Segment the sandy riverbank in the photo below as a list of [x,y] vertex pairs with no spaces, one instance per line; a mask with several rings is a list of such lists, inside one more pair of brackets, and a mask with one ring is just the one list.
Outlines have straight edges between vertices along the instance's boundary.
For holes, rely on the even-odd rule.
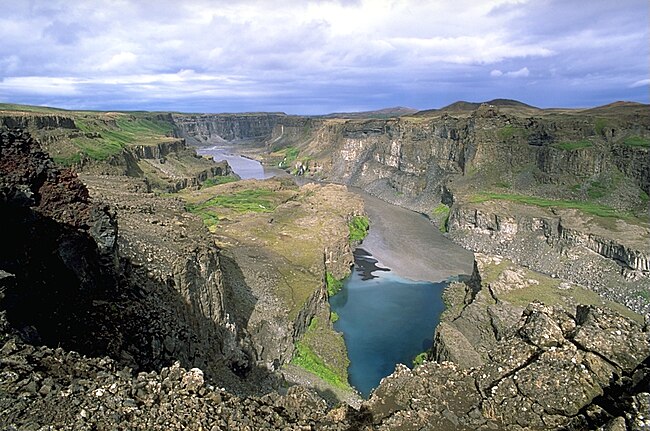
[[417,281],[440,281],[459,274],[471,275],[473,267],[473,254],[448,240],[434,225],[421,214],[387,203],[356,188],[349,189],[364,198],[365,208],[371,222],[371,228],[361,247],[379,261],[378,265],[389,268],[402,277]]

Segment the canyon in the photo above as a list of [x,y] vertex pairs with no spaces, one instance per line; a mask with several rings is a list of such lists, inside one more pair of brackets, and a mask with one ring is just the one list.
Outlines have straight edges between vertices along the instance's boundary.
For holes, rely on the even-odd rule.
[[[650,106],[624,102],[586,110],[542,110],[511,101],[498,100],[483,104],[461,104],[389,118],[301,117],[275,113],[228,114],[94,113],[54,110],[2,109],[1,213],[8,240],[2,250],[0,407],[4,426],[29,429],[52,424],[76,429],[109,428],[111,423],[124,423],[126,428],[316,429],[643,429],[649,404],[650,223],[648,219]],[[450,239],[477,254],[472,278],[451,284],[443,295],[446,307],[424,363],[411,370],[401,365],[363,402],[349,389],[318,378],[295,363],[297,352],[313,354],[345,384],[345,347],[332,325],[327,290],[329,278],[340,279],[348,275],[356,242],[348,240],[351,219],[365,215],[363,201],[345,187],[353,185],[383,200],[424,214]],[[297,187],[290,178],[239,181],[228,165],[197,156],[193,147],[228,143],[242,153],[316,182]]]

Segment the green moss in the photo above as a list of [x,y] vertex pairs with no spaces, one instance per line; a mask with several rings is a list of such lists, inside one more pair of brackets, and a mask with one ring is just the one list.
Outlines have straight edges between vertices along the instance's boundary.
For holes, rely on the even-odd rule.
[[631,147],[650,148],[650,140],[637,136],[633,136],[626,138],[623,143],[627,146]]
[[423,364],[426,359],[427,361],[428,357],[428,353],[426,352],[422,352],[415,357],[412,362],[413,363],[413,367],[416,367]]
[[349,238],[350,242],[361,241],[367,236],[370,224],[368,218],[364,216],[354,216],[348,224],[349,228]]
[[337,322],[339,319],[339,315],[335,311],[331,311],[330,314],[330,322],[333,323]]
[[71,139],[72,144],[78,148],[82,154],[91,159],[100,161],[105,160],[121,152],[123,148],[132,145],[153,145],[173,138],[173,125],[168,122],[140,114],[135,115],[117,114],[91,114],[87,113],[73,117],[76,127],[85,134]]
[[586,140],[582,140],[580,141],[562,142],[551,145],[556,148],[567,151],[572,151],[591,147],[594,145],[590,141]]
[[511,140],[514,137],[526,137],[526,130],[520,127],[516,127],[511,125],[506,125],[497,131],[497,133],[500,140],[505,141]]
[[326,286],[328,294],[330,297],[335,295],[342,289],[343,285],[343,281],[336,278],[329,272],[326,272]]
[[239,179],[236,176],[232,175],[227,175],[225,176],[220,176],[209,178],[202,182],[201,187],[201,188],[205,188],[217,185],[224,184],[236,181]]
[[305,344],[300,341],[296,343],[294,356],[290,362],[314,374],[334,386],[345,389],[349,389],[349,385],[338,376],[332,369],[328,367],[322,359],[317,355]]
[[291,166],[291,165],[298,157],[300,151],[296,148],[292,147],[288,147],[284,149],[277,152],[283,154],[283,158],[279,165],[280,169],[285,169]]
[[647,205],[650,200],[650,198],[646,192],[642,190],[640,190],[639,197],[643,205]]
[[202,203],[194,205],[188,205],[187,208],[190,212],[195,212],[214,207],[218,207],[227,208],[241,213],[250,212],[270,212],[274,210],[275,206],[270,199],[274,193],[272,190],[261,188],[259,189],[249,189],[240,191],[232,194],[215,196],[208,200]]
[[469,201],[477,203],[493,200],[502,200],[548,208],[549,207],[575,209],[579,210],[585,213],[601,217],[626,218],[630,215],[609,207],[590,202],[563,200],[554,200],[530,196],[510,194],[490,193],[485,193],[475,194]]
[[450,212],[450,208],[446,205],[441,203],[433,209],[432,213],[434,217],[439,223],[439,230],[444,233],[446,233],[448,228],[448,223]]
[[638,290],[636,293],[636,295],[640,298],[642,298],[646,302],[650,302],[650,290]]

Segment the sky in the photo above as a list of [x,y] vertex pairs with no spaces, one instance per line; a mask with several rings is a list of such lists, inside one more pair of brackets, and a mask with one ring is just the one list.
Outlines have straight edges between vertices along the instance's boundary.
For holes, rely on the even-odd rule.
[[265,0],[218,1],[198,0],[1,0],[3,13],[0,17],[0,102],[53,106],[70,109],[125,110],[169,110],[187,112],[228,112],[279,111],[291,114],[317,114],[371,110],[400,105],[420,109],[439,108],[458,100],[485,101],[497,98],[513,98],[538,107],[590,107],[622,100],[650,103],[650,2],[646,0]]

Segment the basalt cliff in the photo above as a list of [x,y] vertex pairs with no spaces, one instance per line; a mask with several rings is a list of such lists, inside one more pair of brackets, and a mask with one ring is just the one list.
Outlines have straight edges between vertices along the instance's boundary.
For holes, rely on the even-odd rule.
[[[650,228],[647,219],[649,115],[647,105],[620,104],[589,110],[546,110],[496,101],[482,105],[465,104],[393,118],[298,117],[281,114],[210,115],[48,112],[5,112],[1,115],[0,214],[5,240],[0,256],[0,422],[6,429],[320,429],[324,430],[639,429],[648,428],[650,344],[647,326]],[[344,278],[353,259],[347,224],[364,214],[361,200],[338,184],[308,184],[299,188],[289,178],[239,182],[227,166],[197,156],[189,145],[238,144],[243,151],[296,174],[359,187],[386,200],[425,213],[451,239],[476,252],[476,269],[468,281],[452,283],[444,295],[446,307],[426,361],[412,370],[400,364],[364,402],[345,387],[347,360],[341,336],[333,331],[327,298],[329,281]],[[301,368],[299,358],[319,358],[341,385],[321,381]]]

